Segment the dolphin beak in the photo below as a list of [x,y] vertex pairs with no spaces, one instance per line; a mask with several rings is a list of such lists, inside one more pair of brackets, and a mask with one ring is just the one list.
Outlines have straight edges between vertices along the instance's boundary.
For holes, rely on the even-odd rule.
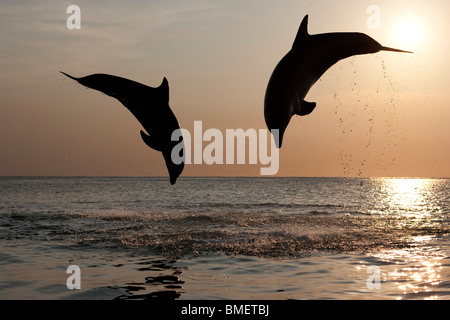
[[382,46],[380,49],[380,51],[389,51],[393,52],[408,53],[413,53],[413,52],[401,50],[393,48],[387,47]]
[[59,72],[70,78],[74,80],[78,81],[78,78],[76,78],[64,72],[61,71]]

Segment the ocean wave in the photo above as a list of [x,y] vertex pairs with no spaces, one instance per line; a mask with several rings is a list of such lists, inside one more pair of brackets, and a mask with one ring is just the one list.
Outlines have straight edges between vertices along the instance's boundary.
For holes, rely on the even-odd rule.
[[393,248],[411,245],[413,237],[424,236],[436,237],[449,233],[448,217],[412,215],[404,216],[374,215],[356,211],[351,211],[341,205],[337,211],[318,207],[306,209],[305,214],[291,213],[287,211],[275,213],[255,210],[222,210],[218,212],[176,211],[139,211],[116,209],[67,212],[59,210],[46,210],[33,213],[23,212],[15,212],[0,215],[0,239],[29,239],[87,246],[110,246],[116,249],[139,247],[171,256],[209,252],[223,252],[227,254],[238,254],[271,257],[302,256],[320,252],[364,252],[381,248]]
[[24,180],[2,181],[5,188],[0,214],[0,239],[12,240],[21,239],[88,246],[110,246],[118,250],[132,246],[175,256],[212,251],[263,256],[299,256],[316,252],[335,251],[364,252],[373,248],[403,246],[409,245],[414,237],[426,236],[437,237],[448,232],[448,201],[442,195],[448,196],[447,180],[430,182],[413,181],[407,202],[400,202],[405,197],[401,182],[398,186],[394,182],[370,181],[362,186],[358,180],[326,179],[283,179],[277,180],[241,179],[194,179],[185,181],[186,188],[168,188],[165,180],[145,179],[80,179],[38,180]]
[[268,257],[285,257],[310,255],[314,253],[335,252],[367,252],[383,248],[403,248],[414,244],[413,238],[426,236],[437,237],[449,233],[449,227],[436,221],[412,221],[408,218],[336,216],[324,215],[260,215],[256,214],[246,215],[229,213],[216,216],[212,215],[180,215],[164,219],[150,217],[139,222],[125,226],[107,226],[79,233],[68,241],[81,244],[100,245],[110,245],[116,248],[140,247],[173,257],[210,252]]

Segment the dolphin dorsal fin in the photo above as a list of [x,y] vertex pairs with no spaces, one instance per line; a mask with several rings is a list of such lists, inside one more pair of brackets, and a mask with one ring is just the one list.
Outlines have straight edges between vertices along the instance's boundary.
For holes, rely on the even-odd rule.
[[308,32],[308,15],[306,15],[303,19],[300,26],[292,48],[294,48],[300,45],[303,41],[309,35]]
[[163,101],[169,103],[169,88],[168,81],[164,76],[164,78],[161,84],[158,88],[159,92],[160,91]]

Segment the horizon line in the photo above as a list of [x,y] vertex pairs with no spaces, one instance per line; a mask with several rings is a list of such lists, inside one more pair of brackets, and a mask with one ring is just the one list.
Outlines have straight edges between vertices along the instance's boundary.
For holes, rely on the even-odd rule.
[[[337,178],[360,179],[450,179],[450,177],[443,176],[443,177],[412,176],[372,176],[368,177],[352,176],[266,176],[257,175],[253,176],[182,176],[178,177],[182,179],[203,178],[248,178],[262,178],[266,179],[277,178]],[[134,175],[0,175],[0,179],[3,178],[151,178],[166,179],[168,176],[156,176]]]

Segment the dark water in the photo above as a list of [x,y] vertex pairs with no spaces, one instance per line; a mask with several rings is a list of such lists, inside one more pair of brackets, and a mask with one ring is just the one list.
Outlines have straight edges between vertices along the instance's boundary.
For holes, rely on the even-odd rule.
[[[164,178],[5,178],[0,178],[0,299],[324,299],[448,299],[450,295],[449,241],[450,179],[360,179],[338,178],[181,178],[174,187]],[[69,290],[65,282],[69,276],[65,271],[69,265],[78,265],[81,271],[81,290]],[[374,269],[378,278],[371,278]]]

